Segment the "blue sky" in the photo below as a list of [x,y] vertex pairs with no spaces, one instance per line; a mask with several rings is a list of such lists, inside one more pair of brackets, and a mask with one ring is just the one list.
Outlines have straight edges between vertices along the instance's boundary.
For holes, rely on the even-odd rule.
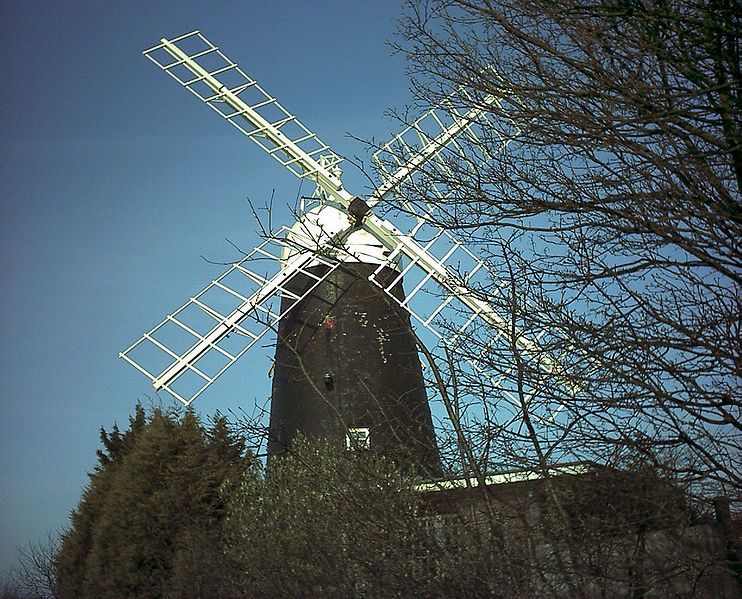
[[[231,261],[238,256],[225,237],[248,250],[260,240],[247,200],[262,206],[275,190],[275,224],[285,219],[299,192],[299,181],[147,61],[140,52],[166,38],[199,28],[338,153],[368,159],[363,146],[345,134],[385,139],[398,128],[383,112],[410,103],[404,60],[388,47],[400,9],[399,0],[247,2],[69,2],[4,1],[0,7],[3,46],[0,120],[2,124],[0,229],[3,248],[0,258],[2,333],[0,357],[3,408],[0,429],[0,577],[15,563],[16,547],[64,528],[94,465],[100,426],[125,425],[136,401],[153,395],[147,380],[117,357],[117,353],[225,269],[202,260]],[[264,403],[270,393],[270,348],[255,348],[195,403],[201,414]],[[358,195],[364,192],[364,178],[346,165],[345,186]]]

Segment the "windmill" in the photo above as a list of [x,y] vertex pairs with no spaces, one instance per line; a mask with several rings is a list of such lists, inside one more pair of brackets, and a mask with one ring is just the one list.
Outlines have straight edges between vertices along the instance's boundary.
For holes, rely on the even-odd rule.
[[[423,172],[423,167],[437,160],[444,169],[446,153],[461,151],[460,139],[477,140],[478,131],[487,126],[486,105],[496,100],[485,97],[482,108],[465,110],[442,106],[429,111],[380,149],[395,158],[392,163],[378,159],[384,173],[382,183],[363,200],[346,190],[341,179],[341,158],[197,30],[145,49],[144,55],[295,175],[316,184],[316,191],[291,227],[283,227],[127,348],[119,355],[151,380],[155,390],[164,389],[187,406],[270,331],[277,331],[268,455],[280,453],[297,434],[344,439],[349,448],[370,446],[402,455],[434,474],[438,469],[436,441],[411,319],[428,328],[451,349],[470,327],[483,323],[494,330],[493,339],[511,334],[509,320],[471,289],[477,277],[488,276],[481,259],[445,231],[431,225],[427,214],[414,214],[410,226],[398,227],[374,213],[373,208]],[[523,354],[532,356],[546,372],[558,373],[558,363],[539,352],[537,343],[518,334],[516,342]],[[452,333],[445,336],[436,329],[436,320],[451,310],[463,318]],[[432,284],[439,290],[434,296],[425,295]],[[416,300],[425,309],[412,309]]]

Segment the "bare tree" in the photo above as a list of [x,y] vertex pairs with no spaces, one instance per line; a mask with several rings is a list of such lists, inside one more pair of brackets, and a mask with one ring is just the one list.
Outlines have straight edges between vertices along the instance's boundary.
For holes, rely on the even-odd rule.
[[32,599],[52,599],[57,597],[56,571],[56,561],[60,545],[59,536],[48,532],[46,539],[35,542],[30,542],[24,546],[18,547],[18,565],[11,573],[3,592],[3,596],[12,597],[16,596]]
[[[401,19],[399,49],[408,56],[414,92],[424,107],[445,101],[461,113],[478,106],[487,118],[471,123],[478,135],[460,141],[457,153],[445,151],[388,203],[388,209],[425,215],[433,224],[453,231],[479,252],[492,273],[490,283],[472,288],[509,317],[508,330],[472,329],[461,339],[454,361],[441,365],[469,408],[468,431],[482,465],[545,465],[569,456],[619,464],[630,455],[667,468],[697,486],[712,481],[734,495],[740,486],[740,260],[742,154],[740,148],[739,17],[731,1],[626,0],[549,2],[538,0],[412,0]],[[539,338],[539,355],[524,355],[520,337]],[[559,369],[550,372],[542,366],[544,356],[558,356]],[[379,160],[393,160],[388,147]]]

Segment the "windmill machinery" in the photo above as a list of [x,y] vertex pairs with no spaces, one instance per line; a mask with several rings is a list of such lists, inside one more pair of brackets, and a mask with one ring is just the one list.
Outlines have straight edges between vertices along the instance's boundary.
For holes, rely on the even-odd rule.
[[[345,440],[349,447],[370,447],[408,457],[414,464],[433,473],[439,471],[435,434],[410,317],[435,331],[435,321],[449,310],[465,316],[451,336],[434,333],[452,348],[467,329],[481,322],[492,328],[496,336],[509,334],[507,318],[470,290],[472,281],[487,273],[477,256],[441,229],[430,226],[423,214],[404,229],[375,214],[373,208],[446,151],[455,151],[462,136],[476,139],[476,124],[487,116],[483,110],[434,109],[392,140],[398,160],[373,193],[363,199],[346,190],[341,180],[340,157],[198,31],[159,43],[143,54],[295,175],[317,185],[313,199],[291,227],[281,228],[119,355],[149,378],[156,390],[164,389],[187,406],[269,331],[277,332],[270,420],[269,456],[280,452],[299,434]],[[518,334],[517,342],[524,354],[538,355],[536,343]],[[538,364],[548,372],[557,368],[556,362],[541,356]],[[436,296],[425,295],[431,284],[440,290]],[[411,307],[416,300],[426,307],[422,312]]]

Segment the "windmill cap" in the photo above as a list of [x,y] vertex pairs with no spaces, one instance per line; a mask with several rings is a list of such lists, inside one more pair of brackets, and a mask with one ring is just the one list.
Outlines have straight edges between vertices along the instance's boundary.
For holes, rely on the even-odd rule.
[[[304,214],[302,218],[293,225],[286,237],[286,243],[282,252],[282,258],[285,262],[297,254],[306,251],[317,251],[334,236],[345,230],[355,222],[345,211],[329,205],[314,207]],[[381,241],[361,227],[353,230],[338,249],[336,257],[344,262],[350,262],[376,264],[383,264],[399,270],[400,266],[396,261],[389,261],[390,248],[383,245]]]

